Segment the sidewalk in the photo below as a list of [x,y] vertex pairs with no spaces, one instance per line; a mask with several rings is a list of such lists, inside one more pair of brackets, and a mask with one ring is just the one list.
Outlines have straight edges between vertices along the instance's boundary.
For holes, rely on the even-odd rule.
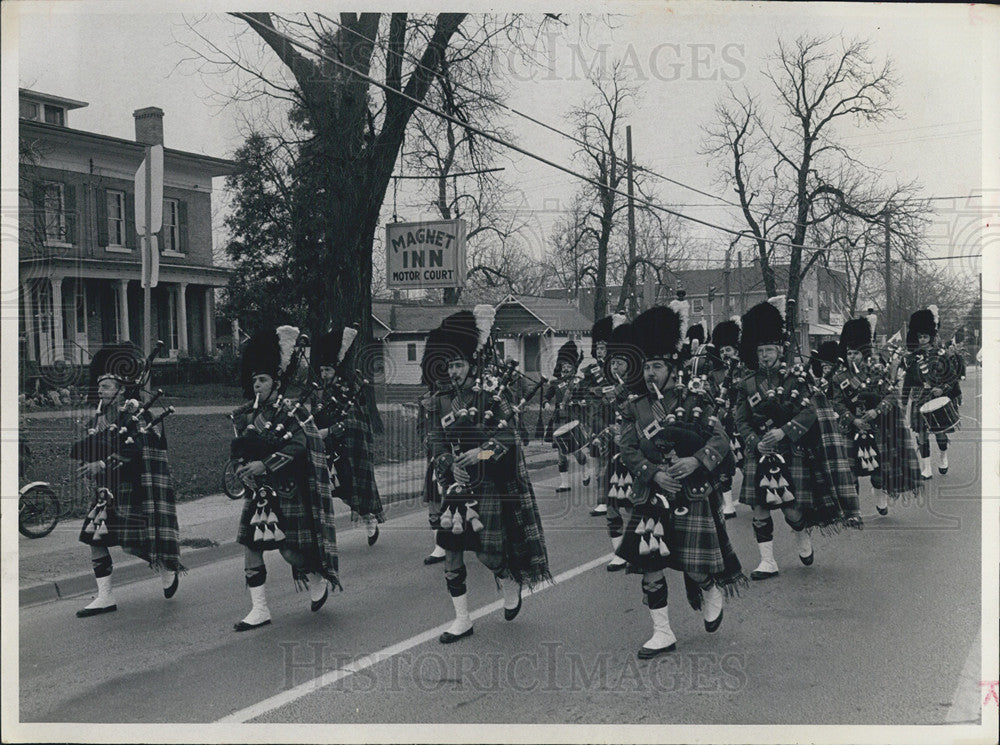
[[[86,547],[78,541],[81,519],[70,518],[60,522],[49,536],[34,540],[19,536],[19,607],[39,604],[92,592],[94,584]],[[181,542],[181,562],[190,569],[238,556],[243,548],[234,541],[243,500],[232,500],[220,493],[177,504],[177,511]],[[422,501],[426,461],[418,459],[398,463],[384,464],[375,468],[376,480],[388,519],[425,508]],[[143,560],[123,554],[120,549],[113,549],[115,584],[120,585],[151,578],[152,574]],[[527,461],[529,469],[537,470],[556,464],[556,454],[548,443],[534,443],[528,448]],[[335,500],[336,529],[343,532],[352,528],[350,510],[341,500]],[[362,523],[356,522],[352,526],[362,530]]]

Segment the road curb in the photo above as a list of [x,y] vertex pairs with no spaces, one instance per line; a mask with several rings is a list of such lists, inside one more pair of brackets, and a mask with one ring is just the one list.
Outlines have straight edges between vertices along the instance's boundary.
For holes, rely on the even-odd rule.
[[[92,572],[83,572],[78,574],[61,577],[19,589],[19,608],[26,608],[81,596],[94,591],[95,586]],[[214,546],[183,550],[181,558],[186,569],[193,569],[240,556],[243,547],[234,540]],[[151,572],[146,563],[138,559],[115,565],[113,576],[114,585],[119,586],[154,578],[155,574]],[[547,453],[539,453],[528,458],[529,470],[538,470],[557,464],[557,458]],[[416,493],[411,490],[385,496],[385,506],[415,498]],[[336,518],[336,528],[341,529],[341,522],[351,524],[351,513],[343,510]],[[221,495],[208,495],[204,498],[221,497]],[[409,514],[410,510],[406,510],[398,515]],[[411,508],[419,509],[422,505]]]

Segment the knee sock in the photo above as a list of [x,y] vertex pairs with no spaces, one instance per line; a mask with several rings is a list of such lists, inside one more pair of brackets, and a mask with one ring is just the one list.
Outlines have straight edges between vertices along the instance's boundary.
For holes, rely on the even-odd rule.
[[786,514],[784,517],[786,522],[794,532],[801,532],[806,526],[806,521],[804,517],[800,515],[798,519],[794,520]]
[[92,558],[92,564],[95,578],[101,578],[109,576],[112,574],[113,564],[110,554],[106,554],[98,558]]
[[772,517],[769,515],[764,518],[753,517],[753,525],[757,543],[766,543],[773,540],[773,533],[774,525]]
[[251,588],[265,585],[267,573],[266,566],[262,565],[261,566],[255,567],[245,568],[245,573],[246,585]]
[[668,598],[668,591],[665,578],[661,575],[653,579],[649,579],[643,578],[642,585],[643,590],[647,607],[651,610],[659,609],[666,607]]
[[466,585],[467,571],[464,565],[454,570],[446,570],[445,575],[447,588],[452,597],[459,597],[466,594],[467,589]]

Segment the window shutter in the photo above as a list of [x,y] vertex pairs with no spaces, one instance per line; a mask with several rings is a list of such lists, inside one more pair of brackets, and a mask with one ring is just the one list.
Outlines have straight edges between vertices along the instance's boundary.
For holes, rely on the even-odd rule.
[[34,183],[32,189],[32,196],[34,216],[35,242],[40,245],[46,241],[45,198],[45,187],[43,183]]
[[135,198],[133,193],[126,192],[125,201],[126,245],[129,249],[135,250],[138,244],[135,221]]
[[178,249],[180,253],[188,254],[188,231],[187,208],[187,202],[178,200],[177,202],[178,214],[177,218],[178,224]]
[[105,247],[109,245],[108,203],[108,194],[106,189],[97,189],[97,220],[98,246]]
[[74,244],[78,244],[77,231],[78,220],[77,209],[76,185],[69,183],[64,183],[64,201],[65,213],[66,235],[65,239],[67,243]]

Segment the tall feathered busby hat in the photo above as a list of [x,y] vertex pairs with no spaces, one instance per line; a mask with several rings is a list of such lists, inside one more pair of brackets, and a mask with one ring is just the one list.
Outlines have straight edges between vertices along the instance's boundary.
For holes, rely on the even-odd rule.
[[557,353],[557,355],[553,377],[559,377],[561,366],[565,363],[569,364],[575,371],[581,360],[577,345],[573,340],[569,340],[561,346]]
[[593,324],[591,332],[591,356],[596,359],[597,355],[596,352],[597,344],[601,342],[608,343],[611,337],[613,330],[626,322],[626,318],[623,314],[617,313],[598,320]]
[[815,377],[822,377],[822,364],[827,363],[835,366],[839,363],[841,355],[841,346],[838,342],[830,341],[826,341],[821,344],[818,349],[813,352],[810,361],[810,366]]
[[655,306],[640,314],[631,324],[631,330],[635,343],[645,360],[660,359],[674,365],[682,364],[684,358],[681,349],[683,321],[680,315],[670,307]]
[[863,317],[846,321],[841,332],[840,341],[841,351],[852,350],[866,350],[872,346],[872,329],[868,319]]
[[440,326],[430,331],[426,340],[421,360],[421,383],[431,389],[446,382],[448,378],[447,366],[449,361],[445,343],[446,333]]
[[422,362],[423,370],[434,371],[432,379],[446,376],[448,363],[458,359],[466,360],[470,365],[475,364],[480,338],[480,329],[477,325],[476,315],[470,310],[461,310],[443,319],[439,327],[430,333],[425,346],[424,355],[426,365]]
[[88,400],[92,403],[96,402],[98,382],[105,379],[114,379],[125,388],[125,398],[134,398],[139,393],[136,389],[140,384],[145,368],[141,352],[136,346],[128,341],[104,346],[93,355],[89,368]]
[[320,336],[314,344],[311,357],[314,368],[318,370],[321,367],[329,367],[340,368],[347,357],[359,330],[351,326],[337,328]]
[[700,322],[699,322],[688,327],[686,334],[686,337],[689,342],[695,338],[702,345],[705,341],[705,330],[704,325]]
[[750,370],[758,370],[757,347],[766,344],[783,345],[786,340],[784,317],[779,309],[773,303],[764,301],[753,307],[742,316],[741,323],[742,330],[740,342],[740,356],[743,362]]
[[915,349],[918,345],[917,337],[921,334],[928,334],[932,339],[936,338],[938,325],[937,310],[937,306],[931,306],[917,311],[910,316],[907,332],[906,344],[909,349]]
[[611,370],[610,364],[613,359],[621,359],[625,361],[627,367],[626,372],[622,377],[622,382],[631,390],[639,391],[644,390],[643,377],[643,356],[635,341],[631,323],[626,322],[614,328],[608,341],[608,349],[604,367],[605,376],[608,380],[617,381],[617,379]]
[[268,329],[260,332],[246,342],[241,361],[241,383],[245,398],[254,399],[253,384],[253,376],[260,374],[266,374],[283,386],[294,376],[298,358],[294,351],[300,335],[297,327],[285,325],[273,330]]
[[739,349],[740,329],[737,316],[736,319],[723,321],[716,325],[712,332],[711,341],[718,351],[726,346],[730,346],[735,349]]

